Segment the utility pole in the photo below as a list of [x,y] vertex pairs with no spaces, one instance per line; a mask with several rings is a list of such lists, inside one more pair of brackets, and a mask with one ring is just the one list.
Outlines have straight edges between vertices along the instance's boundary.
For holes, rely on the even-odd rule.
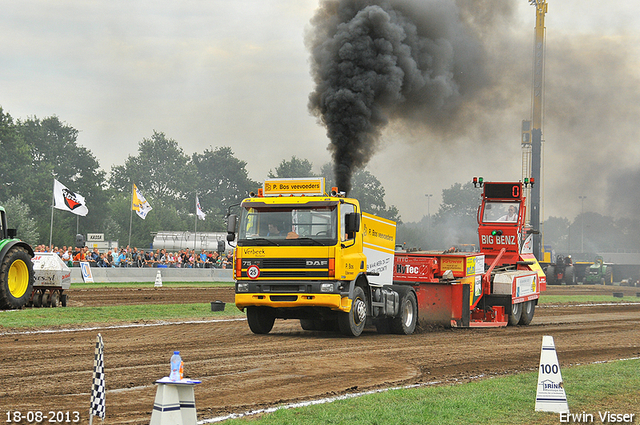
[[433,195],[431,194],[425,194],[425,197],[427,197],[428,205],[428,230],[430,230],[431,225],[430,208],[430,200]]

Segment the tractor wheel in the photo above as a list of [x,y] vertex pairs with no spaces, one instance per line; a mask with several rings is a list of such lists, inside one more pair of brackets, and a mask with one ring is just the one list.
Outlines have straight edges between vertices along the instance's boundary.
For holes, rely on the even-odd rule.
[[516,304],[512,304],[512,310],[508,320],[508,325],[513,326],[517,326],[520,321],[522,313],[523,307],[523,303],[518,303]]
[[247,307],[247,318],[249,326],[252,332],[256,334],[268,334],[272,329],[275,321],[275,317],[269,309],[265,307]]
[[66,307],[67,305],[67,298],[68,298],[67,294],[61,293],[60,298],[60,302],[62,307]]
[[606,285],[611,285],[613,284],[612,269],[609,267],[607,267],[605,273],[604,281]]
[[401,296],[400,309],[399,316],[393,318],[390,323],[392,332],[396,334],[405,335],[409,335],[414,332],[417,322],[418,314],[417,301],[412,291],[406,290]]
[[564,278],[564,282],[568,285],[575,285],[576,283],[575,274],[575,270],[573,266],[567,266],[565,269]]
[[520,325],[525,325],[525,326],[530,324],[533,318],[535,311],[535,300],[531,300],[521,304],[522,308],[521,316],[519,322]]
[[345,313],[341,313],[338,319],[338,323],[340,331],[343,335],[356,337],[360,335],[364,329],[368,313],[367,302],[364,291],[361,287],[356,286],[350,311]]
[[547,283],[550,285],[554,285],[558,283],[557,281],[557,277],[555,273],[555,266],[551,265],[550,264],[547,268],[546,273]]
[[34,279],[33,264],[30,256],[26,249],[20,246],[13,246],[5,255],[0,264],[0,309],[19,309],[26,305],[31,297]]

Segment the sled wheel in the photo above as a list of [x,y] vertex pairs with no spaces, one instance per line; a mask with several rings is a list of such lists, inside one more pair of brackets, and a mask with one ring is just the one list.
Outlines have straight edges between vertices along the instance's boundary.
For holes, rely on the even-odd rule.
[[522,313],[523,307],[523,303],[512,304],[511,314],[509,315],[508,324],[511,326],[517,326],[520,321]]
[[519,322],[520,325],[529,325],[533,318],[535,311],[535,300],[531,300],[521,304],[522,308],[521,316]]

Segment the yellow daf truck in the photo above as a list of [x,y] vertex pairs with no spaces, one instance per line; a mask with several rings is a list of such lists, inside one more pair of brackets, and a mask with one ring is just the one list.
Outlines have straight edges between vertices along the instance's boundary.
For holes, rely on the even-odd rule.
[[242,201],[239,214],[229,214],[228,219],[228,240],[236,243],[234,256],[235,304],[241,310],[246,311],[249,327],[257,335],[271,332],[275,319],[298,319],[304,330],[337,330],[346,335],[359,336],[368,320],[375,324],[377,328],[404,334],[413,333],[417,319],[417,299],[413,289],[406,285],[393,285],[393,270],[396,224],[392,221],[362,212],[358,200],[346,197],[335,188],[327,193],[324,178],[266,180],[260,192]]

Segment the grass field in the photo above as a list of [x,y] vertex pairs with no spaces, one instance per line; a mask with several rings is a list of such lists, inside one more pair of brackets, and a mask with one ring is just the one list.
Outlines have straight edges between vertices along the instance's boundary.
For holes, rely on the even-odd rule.
[[[16,311],[0,311],[0,329],[40,327],[70,325],[125,322],[139,320],[153,321],[158,320],[191,320],[244,314],[237,309],[234,304],[227,303],[224,312],[211,312],[210,303],[197,303],[195,304],[146,304],[118,306],[59,308],[49,309],[28,308]],[[599,295],[589,296],[556,296],[543,294],[540,300],[540,305],[551,304],[568,304],[614,302],[640,302],[640,299],[629,298],[625,299]],[[153,283],[145,282],[124,282],[122,283],[83,283],[73,284],[73,289],[110,288],[129,288],[150,287]],[[226,282],[163,282],[163,287],[232,287],[234,283]]]
[[[392,390],[324,404],[292,409],[280,409],[275,412],[226,421],[231,424],[251,422],[257,425],[270,424],[342,424],[359,425],[416,424],[536,424],[545,425],[562,423],[559,414],[534,412],[537,383],[537,371],[512,376],[479,378],[469,383],[425,386],[418,388]],[[0,311],[0,331],[15,329],[97,324],[137,321],[184,320],[208,319],[243,314],[232,304],[227,304],[224,312],[211,312],[209,303],[167,304],[43,309],[29,308],[16,311]],[[640,403],[640,359],[631,359],[601,364],[568,367],[562,370],[569,406],[573,414],[586,413],[592,415],[594,423],[603,423],[598,415],[608,411],[618,414],[634,414],[632,423],[639,424]],[[543,295],[539,304],[611,302],[625,302],[634,301],[605,296],[551,296]],[[74,289],[116,287],[149,287],[149,282],[141,283],[106,283],[74,284]],[[232,286],[232,283],[191,282],[187,283],[164,282],[164,287],[195,287]],[[591,423],[568,419],[566,423]]]
[[[291,409],[280,409],[275,412],[229,420],[225,424],[286,425],[348,424],[353,425],[383,425],[430,424],[447,425],[470,424],[537,424],[542,425],[562,423],[559,413],[535,412],[535,402],[537,383],[537,371],[504,377],[483,378],[469,383],[393,390],[329,403]],[[592,415],[595,423],[601,423],[599,415],[608,412],[616,414],[634,414],[632,423],[637,424],[640,411],[640,358],[600,364],[577,366],[566,368],[562,371],[569,407],[573,414],[586,413]],[[570,423],[584,423],[566,418]]]

